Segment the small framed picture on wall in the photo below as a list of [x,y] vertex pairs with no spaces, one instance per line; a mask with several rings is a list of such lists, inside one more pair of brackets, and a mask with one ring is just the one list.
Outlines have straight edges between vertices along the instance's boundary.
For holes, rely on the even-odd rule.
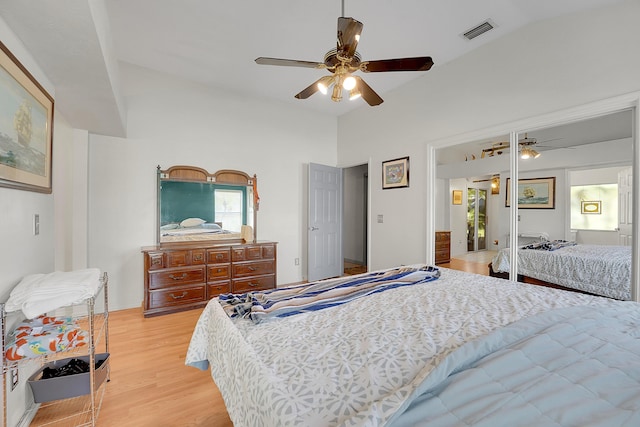
[[462,190],[453,190],[452,193],[452,204],[455,205],[462,205]]
[[395,159],[382,162],[382,188],[385,189],[400,188],[409,187],[409,156],[401,158]]

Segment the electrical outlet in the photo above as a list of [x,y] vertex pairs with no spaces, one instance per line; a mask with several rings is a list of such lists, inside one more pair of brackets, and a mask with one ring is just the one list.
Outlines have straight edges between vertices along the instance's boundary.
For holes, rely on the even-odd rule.
[[379,223],[383,223],[383,215],[379,214],[378,216],[377,214],[377,222]]
[[295,258],[294,263],[295,265],[299,265],[300,261],[299,263],[299,258]]

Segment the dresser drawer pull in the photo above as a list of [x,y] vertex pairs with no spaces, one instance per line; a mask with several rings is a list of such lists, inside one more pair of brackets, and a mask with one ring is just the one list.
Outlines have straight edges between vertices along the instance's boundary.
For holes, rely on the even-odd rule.
[[216,260],[217,259],[219,260],[224,258],[224,255],[222,254],[217,254],[216,256]]
[[185,292],[184,290],[181,295],[176,295],[172,293],[169,295],[175,300],[180,299],[185,297],[187,294],[186,290]]
[[248,268],[249,271],[256,271],[257,269],[257,268],[250,266]]
[[248,285],[248,286],[255,287],[259,286],[259,283],[253,283],[249,282]]
[[218,268],[217,271],[219,273],[225,271],[221,268]]
[[160,265],[162,262],[163,261],[159,258],[153,258],[151,264],[154,265]]
[[194,260],[199,261],[201,261],[203,258],[202,254],[197,254],[199,255],[194,256]]
[[182,273],[182,275],[178,276],[174,276],[173,274],[169,275],[169,278],[176,281],[185,279],[186,277],[187,279],[187,273]]

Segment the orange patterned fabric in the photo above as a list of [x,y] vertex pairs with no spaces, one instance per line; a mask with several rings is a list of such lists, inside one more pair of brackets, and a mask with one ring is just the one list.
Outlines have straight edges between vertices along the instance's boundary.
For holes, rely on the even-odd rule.
[[76,347],[86,345],[88,340],[88,333],[80,328],[72,318],[40,316],[34,319],[25,321],[21,323],[9,334],[7,350],[5,355],[7,360],[14,361],[22,359],[41,357],[43,355],[67,350]]

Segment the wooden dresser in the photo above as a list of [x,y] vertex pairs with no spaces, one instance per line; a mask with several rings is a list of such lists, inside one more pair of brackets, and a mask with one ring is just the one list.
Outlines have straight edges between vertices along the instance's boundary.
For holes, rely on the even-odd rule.
[[446,263],[450,262],[450,241],[451,231],[435,231],[435,263],[437,264]]
[[145,317],[202,307],[212,298],[222,293],[239,293],[255,290],[276,288],[276,242],[266,242],[247,243],[215,244],[203,242],[194,243],[166,244],[141,248],[144,258],[144,302],[143,313]]

